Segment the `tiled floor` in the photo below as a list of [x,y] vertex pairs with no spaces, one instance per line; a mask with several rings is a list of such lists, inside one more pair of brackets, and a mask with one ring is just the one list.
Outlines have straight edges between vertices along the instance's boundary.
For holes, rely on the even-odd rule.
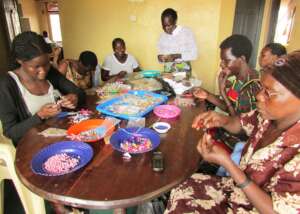
[[[23,214],[25,213],[20,200],[14,187],[13,183],[10,181],[5,181],[5,185],[4,190],[5,188],[4,199],[4,214]],[[90,210],[89,214],[113,214],[113,211],[111,210]],[[52,209],[50,204],[46,202],[46,210],[47,214],[54,214],[54,212]],[[129,208],[126,210],[126,214],[134,214],[136,213],[136,209],[134,206],[133,208]]]

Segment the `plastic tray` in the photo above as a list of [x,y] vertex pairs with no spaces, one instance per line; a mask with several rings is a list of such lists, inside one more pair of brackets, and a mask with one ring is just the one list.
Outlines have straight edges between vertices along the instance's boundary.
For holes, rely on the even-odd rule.
[[[104,114],[119,118],[124,119],[128,119],[126,120],[136,117],[142,117],[144,116],[153,110],[154,108],[155,107],[161,104],[166,102],[168,99],[168,97],[163,95],[162,95],[147,91],[136,91],[132,90],[134,91],[129,91],[129,92],[123,95],[116,97],[98,105],[95,109]],[[142,100],[144,95],[149,95],[157,98],[161,98],[161,101],[154,104],[145,109],[144,111],[134,115],[121,114],[115,113],[105,108],[117,102],[124,96],[126,96],[126,94],[131,94],[139,96],[140,96]]]

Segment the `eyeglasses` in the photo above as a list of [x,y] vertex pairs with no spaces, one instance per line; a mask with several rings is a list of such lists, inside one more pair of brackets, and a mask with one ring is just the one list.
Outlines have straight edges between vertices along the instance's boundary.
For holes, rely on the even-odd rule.
[[280,94],[282,93],[278,92],[271,91],[264,87],[261,83],[260,81],[259,84],[260,90],[258,94],[260,94],[264,96],[264,98],[269,99],[275,96],[282,95]]

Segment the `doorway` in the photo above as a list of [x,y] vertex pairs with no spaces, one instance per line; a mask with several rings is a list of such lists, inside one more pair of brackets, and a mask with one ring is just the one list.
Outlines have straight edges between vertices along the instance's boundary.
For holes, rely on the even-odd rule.
[[15,36],[21,33],[21,29],[20,25],[19,16],[17,8],[17,1],[15,0],[4,0],[2,1],[1,2],[1,6],[3,9],[7,35],[10,43],[11,43]]
[[233,34],[241,34],[246,36],[251,40],[253,47],[253,49],[249,64],[252,68],[255,68],[256,63],[258,54],[258,48],[260,36],[262,22],[264,10],[265,0],[237,0],[235,12],[233,31]]
[[48,2],[47,4],[46,2],[46,6],[48,14],[49,26],[52,39],[58,46],[62,46],[62,39],[60,21],[60,17],[58,3],[56,2]]

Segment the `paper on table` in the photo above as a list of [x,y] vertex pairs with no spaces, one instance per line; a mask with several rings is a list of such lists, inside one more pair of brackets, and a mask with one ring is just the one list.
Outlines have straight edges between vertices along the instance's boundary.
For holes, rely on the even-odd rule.
[[166,82],[172,87],[176,94],[181,95],[187,90],[191,89],[193,86],[194,85],[188,86],[182,85],[184,84],[180,82],[178,83],[175,81],[167,78],[163,78],[164,81]]
[[80,135],[84,136],[93,135],[97,135],[99,139],[104,138],[107,133],[117,125],[120,123],[120,120],[116,118],[110,117],[106,117],[104,121],[99,127],[85,131],[80,133]]
[[66,134],[66,130],[64,129],[49,127],[51,128],[48,128],[39,133],[39,135],[41,135],[45,137],[58,137],[65,136]]

